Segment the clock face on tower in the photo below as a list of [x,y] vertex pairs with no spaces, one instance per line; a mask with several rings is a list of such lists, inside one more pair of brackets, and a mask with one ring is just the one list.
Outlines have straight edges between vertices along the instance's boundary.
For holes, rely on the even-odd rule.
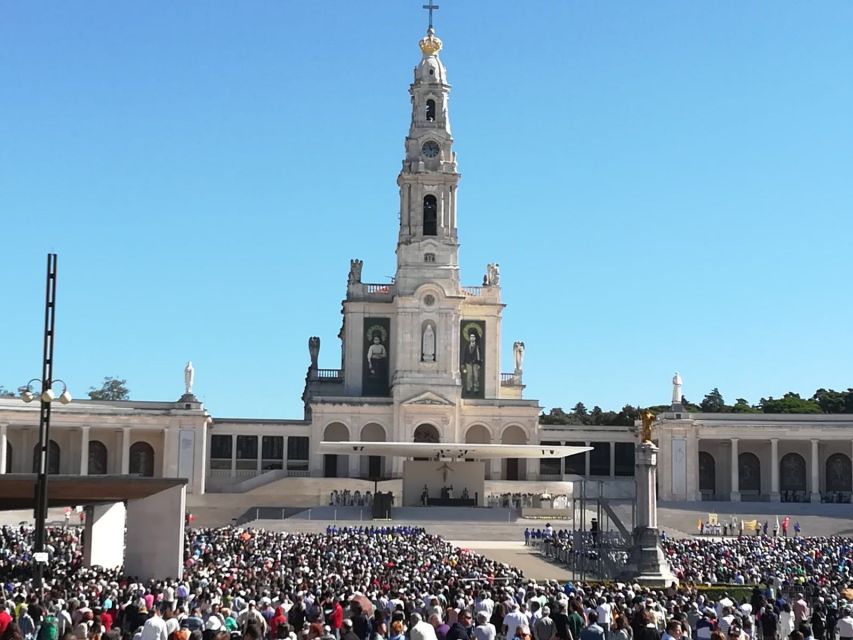
[[428,140],[423,144],[422,148],[422,152],[424,156],[428,158],[432,158],[436,157],[439,153],[440,149],[438,143],[432,140]]

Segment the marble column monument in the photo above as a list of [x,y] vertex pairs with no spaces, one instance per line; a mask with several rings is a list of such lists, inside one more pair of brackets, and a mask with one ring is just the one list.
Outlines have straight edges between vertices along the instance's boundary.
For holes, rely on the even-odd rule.
[[653,443],[651,429],[655,416],[648,410],[641,415],[642,425],[640,441],[636,447],[635,473],[636,491],[636,521],[632,536],[632,545],[625,571],[619,576],[619,580],[630,580],[650,586],[667,586],[677,581],[669,566],[661,545],[657,519],[657,497],[656,492],[658,447]]

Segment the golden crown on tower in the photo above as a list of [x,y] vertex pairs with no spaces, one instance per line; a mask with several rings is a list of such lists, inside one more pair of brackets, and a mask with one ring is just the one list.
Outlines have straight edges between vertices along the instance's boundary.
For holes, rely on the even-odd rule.
[[419,46],[422,52],[426,55],[435,55],[442,49],[442,42],[435,34],[431,26],[428,30],[427,35],[419,41]]

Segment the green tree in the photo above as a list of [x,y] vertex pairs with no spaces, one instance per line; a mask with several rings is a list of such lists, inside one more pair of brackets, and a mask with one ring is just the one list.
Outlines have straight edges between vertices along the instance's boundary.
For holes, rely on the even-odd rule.
[[682,395],[681,403],[684,411],[687,412],[701,412],[701,406],[691,403],[686,397]]
[[572,409],[570,415],[573,421],[572,424],[589,424],[589,419],[588,421],[589,416],[588,412],[585,406],[582,402],[578,402]]
[[116,377],[104,377],[103,385],[99,388],[91,387],[88,393],[90,399],[111,401],[122,400],[129,400],[129,391],[126,385],[127,381]]
[[745,399],[741,398],[737,398],[735,404],[731,408],[731,412],[736,413],[761,413],[761,410],[757,408],[750,405]]
[[818,414],[823,412],[819,404],[814,400],[801,398],[799,394],[791,392],[787,392],[781,399],[767,398],[762,398],[758,405],[764,413],[775,414]]
[[635,407],[627,403],[616,416],[612,424],[622,426],[633,426],[635,420],[639,419],[640,412],[638,407]]
[[544,411],[540,416],[540,424],[557,425],[561,425],[572,424],[570,415],[565,413],[560,406],[552,409],[546,414]]
[[590,424],[594,425],[598,425],[602,424],[601,422],[602,416],[604,412],[599,406],[595,405],[591,411],[589,416]]
[[4,387],[0,385],[0,398],[12,398],[16,397],[17,394],[13,391],[9,390]]
[[849,392],[840,392],[821,388],[812,396],[812,400],[816,401],[823,412],[829,414],[844,413],[847,402],[847,396],[849,396]]
[[725,401],[718,388],[715,387],[705,396],[700,405],[701,411],[708,413],[719,413],[724,412],[729,408],[725,405]]

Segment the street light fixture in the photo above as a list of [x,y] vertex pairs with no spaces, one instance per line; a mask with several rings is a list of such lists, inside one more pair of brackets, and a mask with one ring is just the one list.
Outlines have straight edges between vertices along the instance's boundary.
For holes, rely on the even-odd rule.
[[[52,388],[47,389],[38,394],[33,393],[33,388],[32,386],[34,382],[39,382],[39,378],[34,378],[28,382],[26,386],[21,388],[21,398],[26,403],[30,403],[37,397],[44,402],[51,402],[56,399],[56,395]],[[60,403],[64,404],[68,404],[73,400],[65,382],[60,379],[54,379],[53,384],[59,383],[63,385],[63,390],[59,396]]]
[[[53,380],[53,356],[55,321],[55,304],[57,273],[57,254],[48,254],[45,310],[43,372],[41,379],[31,379],[21,391],[21,396],[24,402],[30,403],[38,397],[40,401],[40,407],[37,481],[35,495],[35,540],[33,558],[34,564],[33,579],[36,592],[42,595],[44,569],[48,559],[46,551],[46,525],[48,505],[48,462],[50,440],[49,436],[51,405],[56,396],[53,388],[55,383],[60,383],[63,388],[58,400],[63,404],[68,404],[72,399],[64,380]],[[39,393],[33,393],[33,383],[40,383]]]

